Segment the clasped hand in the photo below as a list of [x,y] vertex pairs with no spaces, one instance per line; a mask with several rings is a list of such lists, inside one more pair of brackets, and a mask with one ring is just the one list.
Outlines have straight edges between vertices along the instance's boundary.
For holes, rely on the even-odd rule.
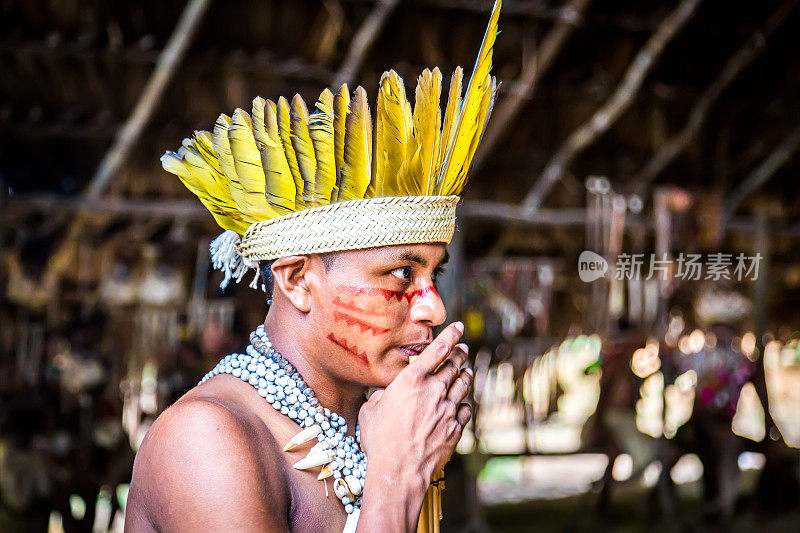
[[471,406],[463,402],[471,386],[473,375],[470,369],[460,369],[468,357],[467,345],[457,343],[463,331],[463,324],[457,322],[448,326],[423,350],[415,361],[397,375],[387,388],[374,392],[359,412],[362,448],[367,456],[370,468],[384,466],[394,469],[403,469],[411,476],[422,476],[426,483],[450,458],[471,415]]

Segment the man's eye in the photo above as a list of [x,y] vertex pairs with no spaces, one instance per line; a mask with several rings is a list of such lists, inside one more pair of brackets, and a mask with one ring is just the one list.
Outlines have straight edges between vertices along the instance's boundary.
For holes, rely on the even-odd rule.
[[410,279],[412,271],[412,267],[401,267],[391,271],[391,274],[401,279],[406,280]]

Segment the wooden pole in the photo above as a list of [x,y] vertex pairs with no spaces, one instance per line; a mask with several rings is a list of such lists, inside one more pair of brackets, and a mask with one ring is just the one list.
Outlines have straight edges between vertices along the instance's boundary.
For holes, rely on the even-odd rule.
[[[558,23],[563,22],[574,26],[579,25],[580,22],[570,4],[559,7],[552,7],[538,0],[527,1],[519,0],[507,0],[503,7],[503,13],[507,15],[534,18],[542,20],[552,20]],[[415,4],[422,6],[428,6],[442,9],[484,13],[492,8],[494,0],[415,0]]]
[[112,179],[126,161],[159,103],[164,92],[184,57],[205,13],[212,0],[189,0],[166,46],[159,56],[156,66],[139,98],[133,111],[124,124],[111,147],[100,164],[84,194],[89,198],[96,199],[100,197]]
[[[147,83],[132,113],[127,120],[112,146],[100,164],[97,171],[82,195],[83,200],[97,201],[119,169],[124,164],[150,118],[174,73],[181,62],[211,0],[190,0],[186,6],[170,39],[159,57],[155,69]],[[69,225],[59,247],[49,260],[44,277],[44,283],[51,285],[55,284],[63,271],[71,264],[74,244],[80,235],[87,221],[87,211],[79,209]]]
[[784,139],[759,166],[755,168],[729,196],[724,205],[724,214],[725,220],[729,220],[742,202],[772,177],[782,167],[789,162],[800,148],[800,125]]
[[609,99],[594,113],[590,119],[575,130],[555,153],[526,196],[523,203],[526,210],[532,212],[538,209],[548,192],[562,177],[574,158],[612,126],[636,98],[645,78],[660,57],[666,46],[688,22],[699,6],[702,0],[682,0],[678,5],[659,25],[629,66],[621,82]]
[[697,100],[690,111],[688,120],[682,130],[661,145],[655,154],[632,180],[640,197],[644,198],[650,185],[667,166],[690,145],[701,129],[705,122],[710,109],[724,91],[753,61],[766,46],[768,40],[796,5],[798,0],[786,0],[772,13],[763,26],[756,31],[750,38],[729,60]]
[[[48,195],[32,195],[5,198],[1,219],[31,212],[45,212],[55,209],[62,211],[88,211],[123,217],[162,217],[166,219],[177,218],[186,220],[209,221],[207,209],[193,200],[136,201],[116,198],[98,201],[76,198],[64,199]],[[471,220],[481,220],[499,223],[516,223],[527,227],[550,226],[557,228],[582,228],[586,220],[585,210],[578,208],[542,209],[527,215],[519,205],[492,201],[468,201],[459,206],[457,213],[465,228]],[[728,220],[727,229],[738,233],[751,234],[756,230],[753,218],[738,217]],[[791,224],[772,228],[773,235],[800,240],[800,224]],[[626,226],[652,230],[652,223],[635,215],[628,215]],[[458,311],[458,301],[447,300],[448,311],[451,305],[455,315]],[[450,253],[454,255],[455,251],[451,240]],[[454,271],[455,262],[446,272]],[[444,274],[443,282],[449,274]]]
[[472,164],[472,172],[476,173],[482,168],[486,160],[513,125],[521,109],[532,98],[537,87],[536,83],[550,69],[591,2],[591,0],[571,0],[562,12],[570,14],[568,18],[559,19],[545,37],[540,48],[523,65],[519,79],[511,83],[512,88],[504,99],[497,104]]
[[6,210],[11,216],[22,213],[56,211],[60,212],[79,211],[126,217],[161,217],[166,219],[209,220],[208,216],[209,212],[203,205],[195,200],[134,200],[119,198],[112,198],[93,200],[81,197],[71,197],[65,198],[54,195],[27,195],[13,197],[7,201]]
[[347,54],[341,66],[335,76],[333,86],[337,88],[346,83],[351,83],[357,74],[373,45],[391,14],[398,5],[398,0],[377,0],[372,10],[358,30],[352,40]]

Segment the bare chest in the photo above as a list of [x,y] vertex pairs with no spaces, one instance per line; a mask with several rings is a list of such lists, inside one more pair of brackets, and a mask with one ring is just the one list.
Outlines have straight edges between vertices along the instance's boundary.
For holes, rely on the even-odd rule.
[[[316,480],[317,470],[312,468],[313,472],[303,472],[292,469],[289,481],[291,488],[291,501],[289,513],[289,524],[292,532],[326,532],[339,533],[343,530],[347,516],[342,504],[333,491],[332,478],[322,481]],[[292,465],[287,465],[289,469]]]

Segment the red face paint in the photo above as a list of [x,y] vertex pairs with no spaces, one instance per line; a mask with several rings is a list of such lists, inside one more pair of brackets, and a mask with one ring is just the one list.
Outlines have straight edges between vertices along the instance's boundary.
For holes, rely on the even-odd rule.
[[366,309],[358,306],[354,303],[349,301],[344,301],[338,296],[336,296],[333,301],[333,305],[355,312],[370,315],[380,316],[384,316],[387,314],[384,312]]
[[354,296],[365,295],[380,295],[384,297],[387,302],[394,297],[398,302],[402,300],[405,293],[401,291],[381,288],[369,287],[357,287],[345,286],[341,288]]
[[341,287],[353,295],[367,294],[374,295],[381,295],[388,301],[394,297],[399,302],[404,299],[410,303],[415,296],[423,296],[431,292],[439,296],[434,286],[432,284],[431,286],[413,291],[405,292],[391,289],[368,287]]
[[335,321],[340,322],[344,322],[349,326],[358,326],[362,333],[369,330],[373,336],[383,334],[389,332],[389,328],[380,327],[352,316],[346,313],[335,310],[333,316]]
[[416,296],[422,297],[428,294],[432,293],[438,297],[438,293],[433,285],[425,288],[410,292],[405,294],[409,302]]
[[344,350],[346,352],[354,356],[362,362],[365,366],[369,367],[370,365],[367,356],[365,352],[359,352],[356,345],[349,346],[346,340],[337,338],[332,332],[327,335],[327,339]]

